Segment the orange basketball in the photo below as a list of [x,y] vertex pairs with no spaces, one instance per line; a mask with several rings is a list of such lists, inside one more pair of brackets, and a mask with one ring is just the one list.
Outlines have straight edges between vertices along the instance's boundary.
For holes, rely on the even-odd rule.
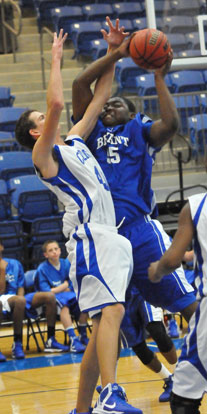
[[130,55],[133,60],[136,64],[142,68],[151,70],[156,69],[164,65],[167,59],[168,54],[171,49],[171,47],[166,35],[163,32],[156,29],[151,29],[147,28],[136,32],[135,33],[130,42],[129,49]]

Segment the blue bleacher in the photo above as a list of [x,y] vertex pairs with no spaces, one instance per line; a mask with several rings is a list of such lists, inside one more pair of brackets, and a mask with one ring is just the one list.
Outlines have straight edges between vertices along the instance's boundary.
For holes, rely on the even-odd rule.
[[96,40],[91,40],[89,43],[89,52],[92,59],[92,60],[96,60],[101,57],[105,55],[107,51],[107,42],[103,39],[94,39]]
[[121,3],[117,2],[112,5],[114,11],[116,15],[116,17],[126,19],[135,19],[139,17],[145,16],[145,8],[142,3],[138,2],[125,2]]
[[20,116],[24,111],[28,109],[29,108],[15,107],[4,107],[0,108],[0,131],[2,131],[11,132],[14,137],[14,135],[15,127],[16,123]]
[[20,176],[13,178],[8,181],[8,185],[11,196],[11,201],[13,209],[16,209],[17,218],[31,223],[33,219],[40,217],[46,217],[58,214],[58,205],[56,196],[44,185],[36,175],[26,175],[24,176]]
[[[154,73],[148,73],[137,76],[135,79],[136,88],[139,96],[156,95],[157,95],[157,91],[155,85],[155,80]],[[168,88],[172,90],[172,86],[171,81],[169,74],[168,73],[165,77],[165,82],[168,87]]]
[[0,87],[0,107],[7,107],[12,106],[15,99],[15,96],[10,94],[10,88],[8,87]]
[[187,33],[186,35],[187,49],[199,49],[200,52],[200,46],[199,33],[197,32],[190,32],[192,33]]
[[67,0],[33,0],[36,13],[37,17],[37,25],[40,32],[41,28],[44,24],[46,25],[50,25],[51,23],[51,17],[50,10],[54,8],[58,8],[62,6],[66,6],[67,4]]
[[177,0],[175,1],[171,1],[171,9],[173,14],[177,16],[184,15],[194,16],[200,14],[199,10],[200,8],[200,2],[197,0],[183,0],[181,1]]
[[140,75],[147,72],[143,69],[139,68],[139,66],[135,64],[131,58],[127,57],[128,58],[123,58],[119,60],[116,64],[115,69],[115,78],[118,85],[118,91],[116,92],[129,91],[134,91],[136,86],[136,82],[135,80],[136,76]]
[[78,6],[63,6],[61,7],[57,7],[53,9],[50,10],[51,18],[54,26],[54,30],[58,33],[61,28],[63,28],[65,34],[65,32],[66,32],[70,34],[71,32],[70,28],[72,23],[85,20],[82,12],[82,8]]
[[30,152],[10,151],[8,152],[2,152],[0,155],[0,178],[5,180],[6,181],[7,181],[12,178],[21,175],[35,174],[33,163],[32,160],[32,153]]
[[198,96],[196,95],[182,95],[180,96],[174,96],[173,98],[180,116],[181,124],[181,129],[182,133],[187,134],[188,132],[188,117],[195,115],[199,113],[202,105]]
[[[133,20],[125,18],[121,18],[120,20],[119,18],[119,27],[122,27],[123,25],[125,32],[127,32],[131,33],[135,30],[133,24]],[[108,31],[108,23],[105,21],[104,21],[100,24],[102,24],[102,28]],[[116,20],[114,19],[112,19],[112,24],[115,25]]]
[[17,143],[14,138],[11,132],[1,131],[0,132],[0,152],[7,151],[9,151],[17,149]]
[[184,70],[182,71],[174,72],[169,75],[172,83],[174,92],[177,93],[205,90],[206,86],[204,78],[202,71],[194,70]]
[[185,50],[183,51],[177,52],[177,56],[182,58],[183,56],[183,58],[188,57],[200,57],[200,52],[197,48],[197,50],[193,49],[194,50],[190,49],[189,50]]
[[5,251],[5,256],[6,254],[6,249],[10,249],[8,248],[14,249],[18,247],[22,247],[24,238],[23,226],[21,221],[20,220],[16,220],[9,218],[11,219],[7,220],[0,221],[0,231],[1,237]]
[[91,40],[102,38],[102,34],[100,31],[102,27],[101,23],[97,21],[98,22],[94,22],[88,21],[90,22],[83,22],[73,23],[71,26],[71,38],[74,46],[75,52],[75,56],[79,55],[83,55],[87,56],[90,55],[89,49]]
[[188,118],[188,125],[190,136],[191,143],[193,148],[193,153],[196,157],[199,153],[204,155],[205,151],[204,149],[207,143],[207,114],[199,114]]
[[106,16],[109,16],[112,20],[115,16],[115,13],[113,9],[111,4],[106,4],[102,3],[100,4],[89,4],[82,7],[83,16],[84,15],[86,20],[99,21],[104,21]]
[[0,179],[0,220],[8,220],[10,217],[11,219],[11,214],[10,199],[6,183],[3,179]]
[[163,18],[163,31],[166,33],[187,33],[195,31],[196,23],[193,17],[189,16],[182,16],[178,15],[180,16],[167,16]]
[[186,39],[185,34],[181,33],[169,33],[168,32],[167,37],[172,48],[175,53],[182,51],[186,49]]

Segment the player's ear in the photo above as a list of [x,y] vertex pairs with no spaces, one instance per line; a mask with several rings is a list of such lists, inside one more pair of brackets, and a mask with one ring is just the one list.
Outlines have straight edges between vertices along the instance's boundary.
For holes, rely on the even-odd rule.
[[135,112],[131,112],[129,117],[131,118],[129,119],[133,119],[135,117],[136,113]]
[[35,139],[33,140],[37,140],[39,138],[40,134],[38,130],[34,128],[31,128],[29,131],[30,135]]

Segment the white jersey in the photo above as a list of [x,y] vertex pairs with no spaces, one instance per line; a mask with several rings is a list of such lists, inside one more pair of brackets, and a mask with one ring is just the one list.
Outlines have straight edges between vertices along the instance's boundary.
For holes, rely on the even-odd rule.
[[57,195],[57,198],[62,202],[65,207],[65,213],[63,219],[63,232],[67,239],[71,232],[75,227],[85,223],[93,223],[104,224],[110,226],[115,226],[115,213],[112,199],[109,187],[103,171],[94,157],[81,138],[77,136],[72,135],[67,137],[65,143],[68,145],[54,145],[54,151],[58,161],[59,167],[57,176],[47,179],[40,177],[46,186]]
[[207,193],[202,193],[189,197],[189,201],[192,219],[195,230],[194,239],[194,251],[195,255],[194,262],[195,278],[195,283],[197,290],[197,299],[201,299],[203,296],[207,296],[207,240],[206,236],[207,232]]

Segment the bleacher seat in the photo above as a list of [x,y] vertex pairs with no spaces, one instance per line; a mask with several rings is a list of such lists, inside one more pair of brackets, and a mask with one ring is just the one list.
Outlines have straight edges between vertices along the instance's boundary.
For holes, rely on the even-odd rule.
[[2,179],[0,179],[0,220],[7,220],[10,218],[11,218],[10,197],[9,196],[7,187],[6,182]]
[[[125,32],[127,32],[131,33],[135,31],[133,24],[133,20],[128,18],[123,18],[119,19],[119,27],[125,26],[124,27]],[[102,28],[108,31],[108,23],[105,21],[104,21],[100,24],[102,24]],[[112,18],[112,22],[114,26],[115,24],[115,19],[113,20]]]
[[200,15],[201,14],[206,14],[207,12],[207,7],[206,0],[198,0],[199,8]]
[[180,95],[182,96],[177,96],[173,97],[177,109],[179,113],[181,122],[181,129],[182,133],[187,134],[188,132],[188,118],[199,113],[201,109],[201,102],[199,101],[199,97],[196,95]]
[[27,291],[32,290],[30,289],[34,287],[34,282],[35,274],[36,270],[34,269],[30,269],[32,270],[29,270],[24,273],[25,279],[24,287],[27,294]]
[[176,53],[180,51],[182,51],[186,49],[186,41],[185,34],[181,33],[168,33],[167,36],[168,39],[174,52]]
[[199,2],[196,0],[184,0],[180,1],[178,0],[174,0],[170,2],[171,4],[171,9],[174,15],[176,15],[176,17],[181,15],[185,15],[194,16],[199,14]]
[[207,95],[204,93],[200,93],[202,94],[198,95],[198,98],[197,96],[199,103],[200,107],[200,111],[198,112],[203,113],[207,113]]
[[64,32],[71,33],[71,24],[75,22],[81,21],[85,20],[82,12],[82,8],[78,6],[62,6],[64,7],[59,7],[51,9],[50,14],[51,14],[51,18],[54,26],[54,30],[58,33],[61,28],[63,28]]
[[10,88],[8,87],[0,87],[0,107],[8,107],[12,106],[15,99],[15,96],[10,94]]
[[207,114],[199,114],[188,118],[188,125],[190,136],[191,143],[193,148],[193,152],[195,156],[199,154],[199,153],[202,154],[206,153],[205,149],[207,144]]
[[135,77],[146,72],[145,70],[137,66],[130,57],[126,57],[128,58],[123,58],[118,60],[115,67],[115,78],[118,85],[118,89],[117,92],[128,91],[134,91],[136,84]]
[[11,193],[11,200],[12,206],[16,209],[16,213],[19,219],[28,222],[32,222],[32,220],[38,217],[50,216],[58,213],[58,205],[56,196],[44,185],[36,175],[26,175],[24,176],[20,176],[13,178],[8,181],[9,190]]
[[31,247],[32,246],[36,244],[43,244],[46,240],[50,239],[54,240],[54,239],[59,242],[61,242],[65,241],[65,239],[62,230],[62,215],[55,215],[57,216],[43,217],[34,219],[31,224],[29,239],[30,238]]
[[0,155],[0,178],[5,180],[6,181],[7,181],[11,178],[21,175],[35,174],[35,172],[32,160],[32,153],[30,152],[11,151],[9,152],[2,152]]
[[112,6],[114,11],[116,15],[116,17],[126,19],[134,19],[140,17],[145,16],[145,9],[142,4],[143,3],[135,2],[125,2],[121,3],[114,3]]
[[[137,76],[135,79],[135,83],[137,91],[139,95],[140,96],[153,95],[157,95],[156,87],[155,86],[155,82],[154,73],[148,73]],[[172,87],[171,80],[168,74],[165,77],[165,81],[168,88],[172,90]]]
[[51,17],[50,10],[54,8],[58,8],[67,5],[67,0],[33,0],[34,2],[34,7],[36,12],[37,18],[37,24],[39,32],[40,32],[43,25],[51,25]]
[[90,43],[91,40],[102,38],[102,35],[100,31],[102,27],[101,23],[97,21],[98,22],[94,22],[90,21],[91,22],[83,22],[73,23],[71,26],[71,38],[74,46],[75,52],[75,56],[79,55],[83,55],[87,56],[90,55],[89,51]]
[[206,90],[206,86],[202,71],[194,70],[185,70],[181,71],[175,72],[169,75],[172,83],[174,92],[177,93],[185,92],[200,91]]
[[196,26],[196,23],[193,17],[189,16],[167,16],[163,18],[163,29],[165,33],[186,33],[193,32]]
[[115,13],[113,9],[111,4],[106,4],[103,3],[99,4],[89,4],[82,7],[83,16],[84,15],[86,20],[99,21],[104,21],[107,15],[108,16],[112,19],[115,17]]
[[182,58],[183,56],[183,58],[187,57],[191,57],[195,56],[200,57],[200,52],[197,48],[197,50],[195,49],[191,50],[193,49],[189,50],[191,49],[187,50],[185,50],[183,51],[177,52],[177,56]]
[[0,233],[4,248],[5,252],[5,257],[7,253],[7,250],[12,249],[12,251],[16,248],[21,248],[23,247],[25,235],[23,231],[23,226],[21,221],[20,220],[16,220],[8,219],[10,220],[6,220],[0,221]]
[[103,39],[94,39],[96,40],[91,40],[89,43],[89,49],[90,55],[92,59],[92,60],[96,60],[101,57],[105,55],[107,51],[107,42]]
[[168,2],[161,0],[157,0],[153,2],[155,3],[154,4],[155,10],[156,18],[159,17],[163,17],[165,15],[169,15],[171,11],[171,2],[167,1]]
[[192,33],[187,33],[186,35],[187,49],[199,49],[200,51],[200,46],[199,33],[197,32],[190,32]]
[[0,130],[3,131],[11,132],[14,137],[14,135],[15,127],[16,123],[20,116],[24,111],[28,109],[29,108],[17,107],[4,107],[0,108]]
[[12,132],[0,131],[0,152],[14,150],[17,148],[17,143],[11,133]]
[[138,18],[132,19],[132,23],[134,30],[142,30],[146,28],[147,28],[147,21],[146,17],[140,17]]

